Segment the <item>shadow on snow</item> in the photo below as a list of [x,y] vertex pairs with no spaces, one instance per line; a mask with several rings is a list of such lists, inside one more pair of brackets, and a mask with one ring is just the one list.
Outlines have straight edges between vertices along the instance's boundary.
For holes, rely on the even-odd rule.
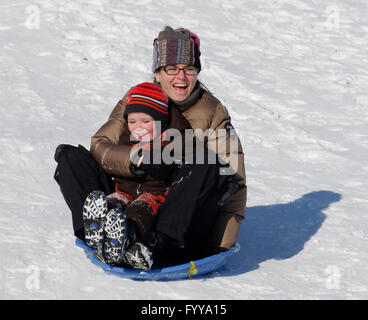
[[326,209],[333,203],[341,200],[341,195],[337,193],[329,191],[315,191],[304,195],[300,198],[289,203],[250,207],[246,209],[246,218],[242,225],[238,240],[241,247],[240,251],[231,258],[226,265],[213,275],[215,276],[228,276],[242,274],[259,268],[260,263],[272,259],[280,260],[290,258],[299,253],[304,247],[305,243],[318,231],[327,216],[322,212]]

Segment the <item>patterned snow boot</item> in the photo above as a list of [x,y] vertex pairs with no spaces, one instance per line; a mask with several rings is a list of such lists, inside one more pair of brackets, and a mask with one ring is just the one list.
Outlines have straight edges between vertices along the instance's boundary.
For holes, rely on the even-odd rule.
[[105,262],[110,265],[118,264],[122,261],[124,252],[127,245],[127,237],[128,231],[127,220],[125,214],[118,208],[114,208],[108,211],[106,216],[106,220],[104,228],[105,233],[104,250],[104,254]]
[[107,210],[107,205],[106,198],[105,194],[101,191],[92,191],[87,197],[84,204],[83,211],[84,228],[85,232],[85,238],[87,245],[91,247],[96,250],[99,256],[103,256],[104,225]]
[[149,270],[151,269],[153,262],[152,253],[144,244],[140,242],[136,242],[125,254],[125,260],[128,265],[134,269]]
[[144,243],[140,242],[136,242],[130,249],[126,251],[125,255],[125,259],[129,266],[135,269],[150,270],[152,266],[154,261],[161,256],[166,249],[170,242],[170,238],[164,234],[160,232],[155,231],[151,231],[148,235],[147,239]]

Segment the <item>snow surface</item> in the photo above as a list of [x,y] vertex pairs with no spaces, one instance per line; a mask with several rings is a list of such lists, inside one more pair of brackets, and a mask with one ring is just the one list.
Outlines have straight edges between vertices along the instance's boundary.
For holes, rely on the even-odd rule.
[[[0,258],[0,299],[368,299],[367,251],[368,229],[367,209],[368,151],[368,6],[366,0],[269,0],[174,1],[152,0],[73,0],[0,0],[0,149]],[[165,282],[134,281],[105,273],[87,259],[81,249],[75,246],[70,213],[53,178],[56,165],[53,159],[54,148],[60,143],[81,144],[89,148],[90,138],[105,121],[113,108],[129,87],[151,79],[152,40],[165,25],[184,26],[198,34],[201,40],[203,70],[199,77],[228,108],[245,150],[248,188],[247,218],[243,223],[239,237],[241,249],[225,266],[210,275],[189,280]]]

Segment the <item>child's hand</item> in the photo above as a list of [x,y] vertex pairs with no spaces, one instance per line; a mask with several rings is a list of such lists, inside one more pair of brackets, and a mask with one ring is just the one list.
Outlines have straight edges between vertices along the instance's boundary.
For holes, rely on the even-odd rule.
[[143,177],[147,174],[158,180],[165,185],[169,185],[171,181],[171,177],[173,170],[178,166],[174,163],[166,164],[162,156],[162,151],[160,148],[156,149],[155,148],[147,149],[140,148],[135,153],[131,162],[131,171],[138,177]]

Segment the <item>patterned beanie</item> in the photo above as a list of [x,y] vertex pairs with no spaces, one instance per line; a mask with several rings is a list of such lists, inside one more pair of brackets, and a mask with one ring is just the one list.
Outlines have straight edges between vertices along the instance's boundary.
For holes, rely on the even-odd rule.
[[200,56],[201,55],[200,48],[200,41],[198,36],[186,29],[182,28],[175,29],[175,30],[168,26],[166,26],[164,30],[159,33],[158,38],[155,39],[153,45],[153,62],[152,69],[154,73],[159,68],[165,66],[179,64],[194,65],[198,70],[199,73],[201,69]]
[[152,83],[144,82],[134,87],[128,92],[128,96],[125,103],[125,107],[124,116],[126,120],[129,113],[138,112],[146,113],[152,117],[156,121],[161,121],[161,127],[162,131],[165,130],[169,122],[169,118],[168,99],[166,95],[161,88]]

